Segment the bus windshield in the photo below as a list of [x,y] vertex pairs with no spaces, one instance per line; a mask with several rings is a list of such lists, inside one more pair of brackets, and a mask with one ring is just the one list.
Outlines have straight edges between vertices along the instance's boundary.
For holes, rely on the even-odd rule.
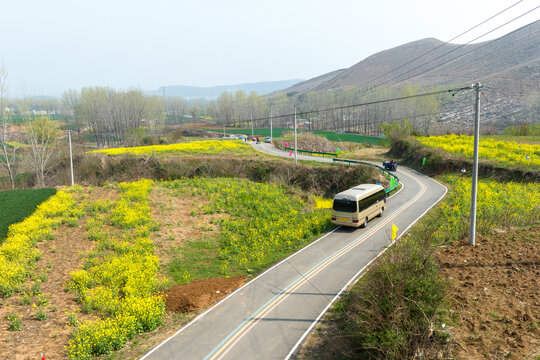
[[343,212],[356,212],[357,210],[357,203],[356,201],[352,201],[348,199],[334,199],[333,206],[333,210]]

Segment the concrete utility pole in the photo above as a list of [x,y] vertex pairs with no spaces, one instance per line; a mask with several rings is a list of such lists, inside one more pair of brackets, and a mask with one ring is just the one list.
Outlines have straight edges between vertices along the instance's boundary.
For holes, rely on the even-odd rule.
[[295,164],[297,164],[297,123],[296,110],[296,106],[294,109],[294,135],[295,159]]
[[254,135],[254,130],[253,123],[252,114],[250,114],[251,122],[252,134],[252,138]]
[[475,90],[475,112],[474,135],[474,151],[473,160],[472,179],[471,202],[470,232],[470,245],[475,245],[476,216],[477,189],[478,167],[479,136],[479,131],[480,123],[479,119],[480,105],[480,93],[481,85],[479,82],[472,86]]
[[72,149],[71,134],[71,130],[68,130],[69,149],[70,159],[71,180],[71,186],[74,186],[74,177],[73,164]]
[[271,143],[270,141],[271,145],[273,143],[273,139],[272,124],[273,109],[271,106],[270,122],[270,135]]

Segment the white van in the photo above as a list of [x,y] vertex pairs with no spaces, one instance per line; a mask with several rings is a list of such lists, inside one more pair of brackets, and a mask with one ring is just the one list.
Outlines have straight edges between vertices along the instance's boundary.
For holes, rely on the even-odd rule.
[[339,193],[335,195],[333,203],[332,218],[332,223],[339,225],[353,227],[363,227],[367,226],[368,221],[377,216],[382,216],[386,206],[386,194],[385,190],[381,185],[371,184],[361,184],[345,191]]

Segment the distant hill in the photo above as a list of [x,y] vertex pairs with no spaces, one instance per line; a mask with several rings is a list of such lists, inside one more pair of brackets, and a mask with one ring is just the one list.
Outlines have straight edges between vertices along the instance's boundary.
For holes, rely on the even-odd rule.
[[215,99],[222,93],[227,91],[235,93],[238,90],[242,90],[248,94],[253,91],[260,95],[269,94],[276,91],[282,90],[304,80],[301,79],[293,79],[292,80],[274,81],[249,83],[233,85],[227,85],[208,87],[200,87],[179,85],[173,86],[169,86],[161,87],[157,90],[149,91],[146,93],[157,95],[174,96],[179,96],[188,99],[199,98],[211,100],[211,99]]
[[[412,84],[430,88],[444,85],[459,86],[480,82],[486,86],[486,97],[490,100],[484,102],[483,112],[494,118],[508,122],[510,116],[519,116],[520,110],[531,94],[540,93],[540,20],[510,33],[491,43],[487,42],[467,45],[447,44],[433,38],[418,40],[377,53],[344,70],[339,70],[308,80],[284,90],[284,92],[297,91],[303,92],[336,90],[341,88],[380,85],[395,87],[402,87]],[[461,104],[458,98],[453,106],[449,105],[443,110],[455,113],[449,117],[455,121],[460,117],[469,119],[469,115],[458,114]],[[413,59],[431,50],[429,54],[417,60]],[[390,71],[412,61],[395,72]]]

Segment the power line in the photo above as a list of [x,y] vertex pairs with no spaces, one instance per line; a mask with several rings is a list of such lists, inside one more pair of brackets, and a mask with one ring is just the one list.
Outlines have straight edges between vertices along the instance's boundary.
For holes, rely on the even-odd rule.
[[[314,110],[297,113],[297,115],[304,115],[345,109],[394,101],[404,100],[417,97],[433,95],[451,92],[455,92],[472,89],[468,86],[460,88],[439,91],[390,99],[380,100],[356,104],[341,106],[330,108]],[[375,86],[371,89],[364,91],[365,95],[369,90],[376,91],[375,89],[390,81],[409,73],[455,51],[472,42],[479,39],[508,24],[526,15],[539,8],[540,6],[536,7],[508,21],[462,45],[449,51],[414,68],[385,81],[380,84]],[[412,78],[419,76],[468,54],[479,49],[492,44],[497,41],[502,39],[524,28],[520,28],[509,33],[499,38],[487,42],[469,51],[409,77],[401,80],[393,85],[396,85]],[[368,81],[368,83],[378,79],[391,73],[420,58],[453,40],[465,34],[510,9],[522,1],[521,0],[487,19],[441,45],[431,50],[377,78]],[[272,117],[275,119],[294,116],[294,114],[285,114]],[[253,119],[253,121],[260,121],[270,119],[267,117]],[[364,94],[356,94],[352,96],[358,96]]]
[[[402,76],[428,64],[446,55],[459,49],[464,46],[469,44],[473,41],[477,40],[502,27],[522,17],[539,8],[540,6],[534,8],[481,35],[472,40],[453,49],[439,56],[416,67],[382,82],[381,84],[375,85],[371,88],[366,90],[361,94],[354,94],[353,96],[357,97],[365,94],[369,91],[378,91],[381,86],[386,83]],[[401,80],[393,85],[396,85],[415,77],[419,76],[459,58],[479,49],[493,43],[519,31],[523,30],[523,28],[531,26],[533,24],[530,24],[519,29],[517,29],[501,37],[490,41],[467,52],[435,66],[411,76]],[[497,16],[501,14],[519,3],[518,2],[470,29],[448,41],[448,42],[453,40]],[[381,76],[382,77],[387,75],[417,59],[415,59],[407,63],[402,65],[395,69]],[[432,51],[428,51],[427,53],[416,58],[419,58]],[[367,82],[369,83],[375,80],[371,80]],[[447,43],[437,46],[440,47]]]
[[404,67],[405,66],[423,57],[440,48],[445,45],[449,44],[452,41],[466,34],[496,17],[510,9],[523,1],[521,0],[492,16],[478,24],[465,31],[449,40],[422,54],[409,61],[386,73],[368,81],[367,84],[368,84],[377,80]]
[[[364,106],[377,104],[389,102],[405,100],[415,98],[428,96],[446,93],[456,93],[461,91],[470,90],[473,88],[470,86],[463,87],[445,90],[436,91],[425,93],[405,96],[394,98],[373,101],[355,104],[336,107],[331,108],[321,109],[299,112],[296,113],[297,116],[300,115],[312,114],[317,113],[345,109]],[[273,119],[279,118],[290,117],[296,115],[293,113],[289,114],[274,116],[273,115]],[[257,121],[268,120],[270,117],[259,118],[253,119],[253,121]]]
[[[539,8],[540,8],[540,5],[497,27],[472,40],[453,49],[425,63],[407,71],[407,72],[401,74],[385,81],[378,86],[380,86],[385,83],[392,80],[411,72],[453,52],[490,33],[518,19]],[[417,74],[407,78],[399,81],[395,85],[405,81],[423,74],[448,63],[452,61],[468,54],[479,49],[491,44],[496,41],[500,40],[513,33],[521,29],[516,30],[499,38],[490,41],[467,52],[433,67],[429,69],[423,71]]]

